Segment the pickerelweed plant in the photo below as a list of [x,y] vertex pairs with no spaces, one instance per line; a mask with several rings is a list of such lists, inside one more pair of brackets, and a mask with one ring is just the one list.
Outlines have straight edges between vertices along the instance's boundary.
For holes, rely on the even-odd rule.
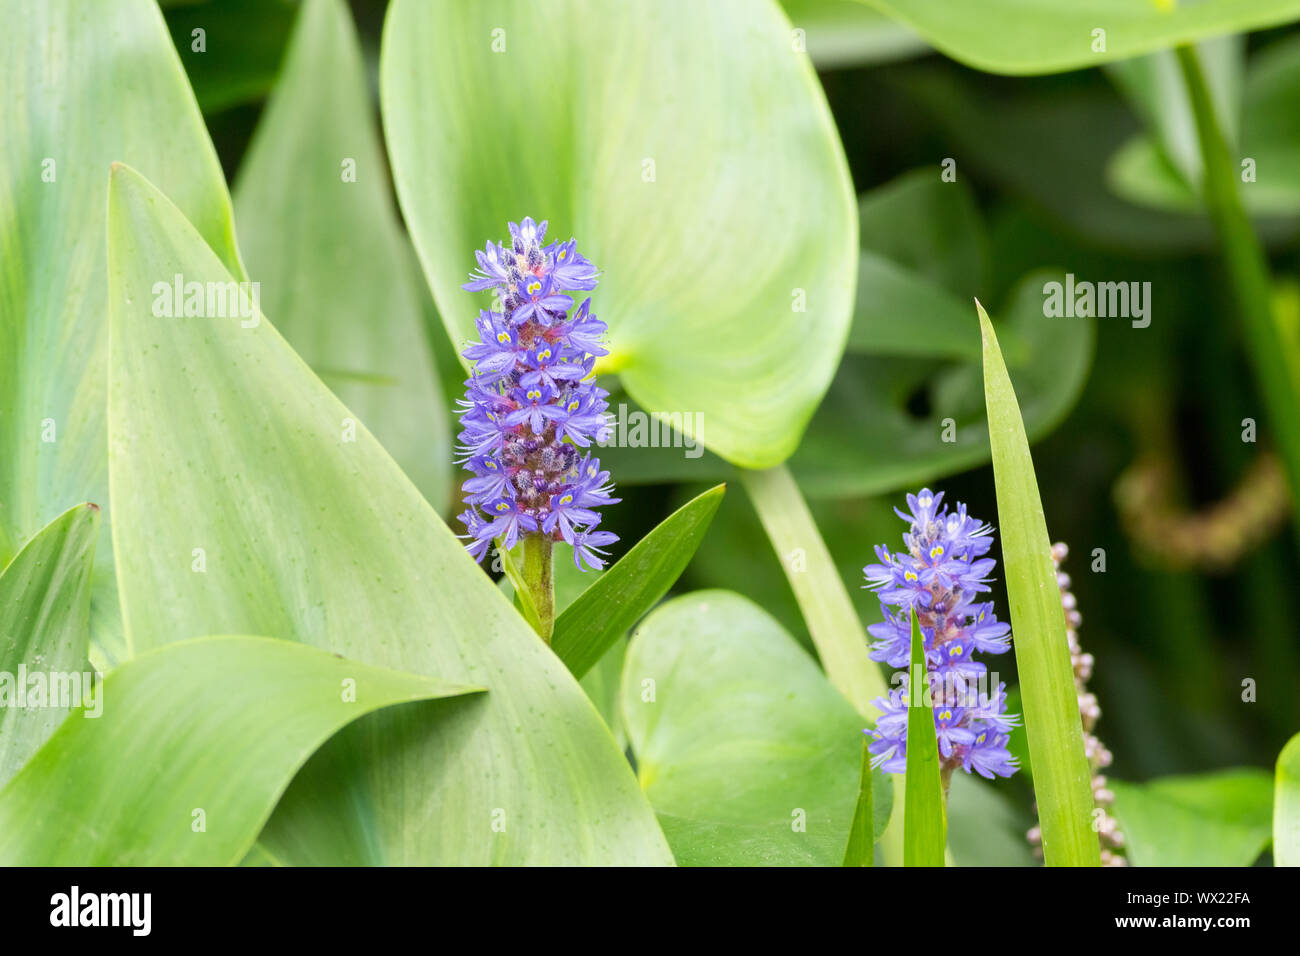
[[460,461],[474,476],[463,483],[467,508],[459,517],[467,528],[468,551],[480,561],[496,538],[507,552],[523,541],[523,579],[537,612],[539,634],[549,642],[555,609],[551,565],[553,544],[561,540],[572,546],[575,566],[604,567],[604,548],[618,540],[615,534],[598,528],[601,518],[597,508],[615,502],[608,474],[587,448],[609,436],[607,392],[593,383],[594,359],[608,353],[601,341],[607,326],[591,313],[588,297],[569,315],[575,300],[569,293],[595,289],[598,269],[577,251],[575,239],[543,245],[548,223],[526,218],[509,226],[509,244],[488,243],[476,256],[479,268],[462,288],[472,292],[494,290],[495,309],[481,311],[476,322],[479,339],[461,353],[474,364],[461,405]]
[[[910,662],[911,614],[919,617],[945,793],[952,773],[957,768],[990,778],[1013,775],[1019,764],[1006,748],[1010,731],[1020,718],[1006,713],[1005,683],[990,692],[986,665],[974,659],[975,652],[1005,653],[1010,646],[1010,626],[997,620],[992,603],[977,600],[986,591],[996,561],[985,556],[992,544],[992,527],[969,516],[963,503],[951,511],[941,504],[943,494],[924,489],[906,498],[911,513],[895,512],[911,525],[904,537],[907,551],[894,553],[882,544],[875,547],[880,563],[864,567],[868,586],[878,592],[885,620],[867,628],[874,641],[869,655],[894,667],[906,668]],[[897,689],[875,701],[882,714],[869,734],[873,766],[892,774],[906,771],[907,721],[910,691],[906,672],[896,675]]]

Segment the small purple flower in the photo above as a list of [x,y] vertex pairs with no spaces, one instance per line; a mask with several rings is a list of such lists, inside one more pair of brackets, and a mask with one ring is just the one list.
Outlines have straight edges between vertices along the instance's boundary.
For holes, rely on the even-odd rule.
[[[907,496],[908,512],[895,511],[910,527],[903,537],[907,550],[892,554],[884,544],[875,548],[878,561],[863,568],[867,586],[877,591],[885,620],[867,629],[874,640],[869,655],[894,667],[908,668],[911,658],[911,615],[916,613],[923,643],[941,763],[945,774],[957,768],[989,777],[1012,775],[1019,765],[1007,748],[1008,734],[1019,718],[1006,713],[1005,684],[991,692],[980,686],[987,680],[987,665],[973,658],[974,652],[1003,653],[1010,647],[1009,626],[996,620],[991,602],[976,603],[977,595],[986,592],[995,561],[983,557],[992,546],[991,527],[968,517],[964,503],[951,510],[942,504],[943,495],[926,490]],[[869,733],[873,765],[889,773],[903,773],[906,768],[908,681],[904,673],[902,687],[874,702],[883,714]]]
[[569,316],[574,301],[568,292],[592,290],[596,285],[597,268],[577,252],[575,240],[542,247],[548,224],[527,218],[509,225],[510,244],[489,243],[476,257],[478,268],[464,288],[471,291],[496,290],[500,311],[481,311],[476,322],[478,337],[462,353],[475,364],[461,407],[460,460],[473,475],[463,485],[467,510],[459,516],[467,531],[469,553],[481,561],[494,538],[502,538],[505,547],[512,548],[523,534],[543,534],[573,546],[575,565],[599,569],[605,565],[605,549],[619,539],[599,528],[601,506],[618,502],[600,461],[578,451],[609,435],[607,392],[593,384],[594,358],[608,353],[600,341],[607,327],[592,315],[588,298]]

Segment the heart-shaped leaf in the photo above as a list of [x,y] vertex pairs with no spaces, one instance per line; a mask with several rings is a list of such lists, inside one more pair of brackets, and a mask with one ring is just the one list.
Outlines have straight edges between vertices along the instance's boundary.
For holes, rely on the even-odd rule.
[[[35,536],[0,574],[0,634],[8,638],[0,643],[0,788],[5,784],[51,735],[83,694],[94,695],[93,676],[88,667],[90,579],[99,526],[100,508],[90,503],[71,508]],[[29,700],[28,683],[35,676],[41,701]]]
[[[772,618],[744,597],[725,591],[702,591],[671,600],[652,613],[635,631],[624,665],[622,707],[641,782],[659,817],[678,862],[684,865],[840,865],[844,858],[859,790],[863,720],[827,680],[814,662]],[[892,804],[892,786],[879,774],[873,775],[874,838],[884,830]]]
[[789,456],[833,376],[847,333],[856,262],[854,202],[848,173],[830,114],[808,59],[792,51],[790,25],[772,0],[666,0],[632,5],[580,0],[549,4],[543,15],[527,0],[492,3],[398,0],[389,9],[380,64],[384,124],[401,204],[449,334],[456,343],[471,337],[478,302],[461,290],[476,251],[504,234],[506,223],[527,216],[550,220],[549,238],[577,237],[583,252],[604,271],[592,305],[609,325],[611,355],[604,363],[643,407],[660,414],[692,412],[703,420],[693,432],[722,457],[746,467],[770,467]]
[[[164,187],[228,270],[241,275],[223,174],[157,7],[149,0],[86,4],[75,0],[50,0],[39,3],[5,3],[0,13],[0,101],[8,120],[0,161],[0,373],[0,565],[8,561],[24,541],[79,501],[108,504],[105,413],[107,308],[103,242],[109,165],[118,159],[134,165]],[[108,664],[124,656],[111,548],[101,548],[95,570],[92,600],[93,657]]]
[[[0,861],[9,866],[232,865],[244,857],[298,766],[327,738],[349,722],[392,704],[464,695],[479,689],[366,665],[293,642],[242,636],[201,638],[174,644],[127,662],[107,675],[95,704],[75,710],[37,754],[0,794]],[[446,714],[475,709],[471,701],[458,711],[448,705],[407,708],[414,719],[436,726]]]
[[386,166],[372,112],[360,49],[348,13],[341,0],[311,0],[303,6],[286,55],[284,69],[244,160],[235,189],[235,208],[249,277],[259,282],[261,309],[276,319],[277,328],[349,408],[356,412],[436,508],[448,506],[451,460],[448,425],[424,325],[420,297],[427,296],[415,257],[397,220],[386,175]]
[[1125,840],[1129,860],[1138,866],[1249,866],[1259,857],[1271,838],[1273,787],[1269,773],[1251,767],[1194,775],[1165,777],[1143,784],[1109,781],[1115,796],[1113,812]]
[[978,4],[957,0],[861,0],[906,24],[943,53],[977,69],[1010,74],[1036,74],[1068,71],[1141,55],[1221,34],[1251,31],[1279,25],[1300,17],[1300,3],[1295,0],[1256,0],[1250,4],[1232,0],[1202,0],[1194,3],[1171,0],[1075,0],[1067,5],[1051,0],[986,0]]
[[277,859],[294,863],[668,863],[664,840],[626,762],[575,680],[528,628],[365,428],[348,426],[352,416],[263,318],[155,315],[154,282],[179,273],[188,283],[227,283],[231,277],[174,205],[132,169],[117,167],[110,192],[109,267],[113,365],[110,392],[110,452],[123,613],[129,639],[137,652],[205,633],[264,633],[300,641],[374,665],[492,688],[488,699],[431,723],[408,709],[374,715],[337,736],[310,761],[287,793],[262,840]]

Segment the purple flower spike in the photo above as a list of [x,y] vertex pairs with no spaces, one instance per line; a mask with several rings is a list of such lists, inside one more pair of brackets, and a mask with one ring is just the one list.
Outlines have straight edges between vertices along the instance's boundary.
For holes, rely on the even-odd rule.
[[[875,548],[879,562],[863,568],[867,586],[877,591],[885,621],[867,628],[874,640],[869,656],[897,668],[908,668],[911,658],[911,614],[917,614],[923,643],[944,780],[956,767],[989,778],[1012,775],[1019,767],[1007,748],[1010,730],[1018,723],[1018,716],[1006,713],[1005,684],[989,689],[986,665],[972,657],[975,652],[1004,653],[1010,646],[1009,626],[996,620],[991,602],[978,602],[979,594],[986,592],[995,561],[984,556],[992,546],[992,528],[968,516],[965,505],[959,503],[953,511],[941,503],[944,495],[926,489],[907,497],[909,512],[895,511],[910,527],[903,537],[907,551],[894,553],[881,544]],[[903,673],[901,687],[874,702],[883,714],[869,734],[873,765],[893,774],[906,772],[907,709],[909,704],[908,674]]]
[[478,338],[462,353],[475,364],[472,377],[467,381],[459,439],[463,465],[474,475],[462,484],[467,510],[460,515],[472,555],[480,561],[498,536],[509,549],[525,534],[541,534],[573,546],[576,566],[604,567],[604,548],[618,540],[614,534],[597,528],[601,518],[597,508],[618,501],[598,460],[580,450],[608,436],[607,392],[593,383],[595,357],[608,354],[600,341],[607,327],[591,313],[589,297],[569,316],[574,300],[567,292],[592,290],[597,285],[597,268],[577,252],[575,239],[542,247],[548,223],[527,218],[509,225],[509,243],[490,243],[476,254],[478,268],[464,288],[472,292],[495,290],[501,311],[481,311],[476,323]]

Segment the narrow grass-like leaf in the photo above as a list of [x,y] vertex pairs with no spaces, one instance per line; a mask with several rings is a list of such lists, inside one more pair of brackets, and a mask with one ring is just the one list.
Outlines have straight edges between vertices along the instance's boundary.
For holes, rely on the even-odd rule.
[[[93,677],[87,666],[91,572],[100,521],[100,509],[92,503],[71,508],[35,536],[0,574],[0,788],[5,784],[51,735],[77,701],[53,699],[55,674],[74,682],[79,693],[92,694],[94,689],[84,684]],[[45,698],[42,706],[19,706],[12,696],[21,692],[26,699],[28,671],[45,675]],[[5,677],[14,682],[5,689]]]
[[847,867],[858,867],[871,866],[873,862],[874,836],[873,829],[874,812],[873,803],[873,779],[875,775],[870,765],[871,757],[865,738],[862,744],[862,752],[859,791],[851,827],[843,865]]
[[725,492],[725,486],[720,485],[698,496],[668,517],[603,574],[556,619],[552,648],[575,676],[580,678],[597,663],[615,641],[621,637],[667,593],[685,568],[701,542]]
[[1031,455],[1015,395],[991,324],[982,306],[976,303],[983,336],[985,393],[994,471],[1003,561],[1018,670],[1046,863],[1050,865],[1099,865],[1099,843],[1091,827],[1093,797],[1057,579]]
[[[622,708],[641,783],[656,811],[678,862],[684,865],[842,865],[857,804],[861,770],[862,718],[829,683],[806,652],[765,611],[742,596],[727,591],[700,591],[665,602],[641,623],[630,642],[622,676]],[[892,807],[892,785],[880,774],[873,775],[873,837],[879,839]]]
[[1277,866],[1300,867],[1300,734],[1296,734],[1285,746],[1277,760],[1273,822],[1274,861]]
[[[232,865],[244,858],[285,787],[308,756],[341,727],[372,711],[401,703],[464,695],[483,689],[373,667],[294,642],[244,636],[200,638],[171,645],[127,662],[107,675],[96,707],[76,710],[0,794],[0,864],[27,866]],[[419,719],[434,724],[446,709],[421,709]]]
[[933,709],[931,703],[923,641],[917,616],[912,614],[912,624],[909,704],[908,708],[904,824],[904,865],[943,867],[945,862],[946,816]]

